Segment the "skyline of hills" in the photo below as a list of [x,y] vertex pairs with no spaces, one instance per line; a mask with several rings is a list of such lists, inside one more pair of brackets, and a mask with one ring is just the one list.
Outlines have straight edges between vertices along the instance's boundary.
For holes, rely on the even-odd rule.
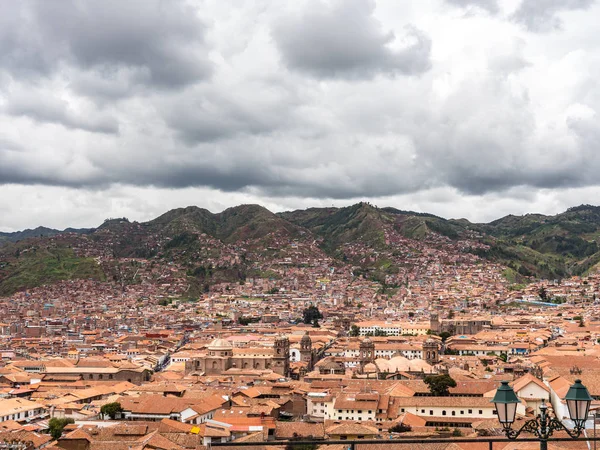
[[558,279],[585,273],[600,263],[600,250],[596,241],[600,233],[600,207],[582,205],[553,216],[534,214],[519,216],[510,215],[486,224],[471,223],[465,219],[446,219],[430,214],[404,211],[389,207],[381,208],[362,202],[348,207],[338,208],[316,208],[274,213],[259,205],[240,205],[215,214],[205,209],[193,206],[171,210],[148,222],[131,222],[125,218],[108,219],[97,228],[57,230],[40,227],[15,233],[0,233],[0,295],[58,280],[86,277],[101,280],[131,282],[129,267],[123,262],[130,258],[150,259],[161,266],[175,263],[185,268],[192,292],[206,291],[214,283],[242,281],[249,277],[272,276],[271,266],[299,252],[290,250],[290,242],[302,248],[302,256],[311,260],[330,258],[332,266],[346,267],[384,285],[393,277],[395,285],[416,269],[413,257],[431,252],[446,255],[439,258],[449,264],[474,263],[472,258],[504,265],[506,278],[517,285],[534,278]]
[[[271,214],[283,217],[294,215],[299,215],[304,211],[307,215],[312,211],[324,211],[335,212],[348,209],[363,204],[370,205],[377,209],[390,213],[422,217],[450,222],[459,225],[478,225],[483,226],[488,225],[494,228],[502,228],[511,223],[524,223],[539,220],[545,220],[577,211],[588,210],[600,210],[600,206],[586,204],[570,207],[566,210],[556,214],[526,213],[521,215],[509,214],[488,222],[473,222],[465,218],[446,218],[432,213],[404,210],[389,206],[379,207],[368,202],[359,202],[351,205],[340,207],[311,207],[304,209],[288,210]],[[84,233],[89,233],[112,221],[125,219],[129,222],[129,218],[108,218],[101,224],[96,227],[67,227],[63,229],[47,227],[43,225],[37,225],[33,228],[26,228],[14,231],[0,231],[0,243],[31,237],[48,236],[67,232]],[[138,222],[142,223],[159,222],[172,215],[183,214],[189,214],[192,210],[200,211],[199,216],[203,214],[210,216],[219,216],[228,211],[243,207],[258,207],[270,212],[266,207],[259,204],[242,204],[227,208],[220,212],[214,213],[207,209],[192,205],[172,209],[152,219]]]

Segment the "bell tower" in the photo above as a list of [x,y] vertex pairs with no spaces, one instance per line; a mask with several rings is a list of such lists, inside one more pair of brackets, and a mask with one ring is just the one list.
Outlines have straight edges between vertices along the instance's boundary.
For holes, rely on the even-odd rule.
[[423,358],[429,365],[434,365],[439,363],[439,344],[435,340],[431,339],[427,339],[423,344],[422,349]]
[[308,370],[312,370],[313,363],[312,342],[308,330],[303,336],[300,342],[300,360],[307,363],[308,367]]
[[368,337],[360,343],[359,350],[359,360],[361,372],[363,371],[365,365],[369,363],[373,363],[375,359],[375,345]]
[[273,360],[274,364],[273,371],[278,373],[286,377],[289,375],[290,346],[288,338],[284,336],[280,336],[275,339],[274,346],[274,355]]
[[430,328],[432,332],[437,333],[441,332],[441,326],[438,313],[432,313],[430,316]]

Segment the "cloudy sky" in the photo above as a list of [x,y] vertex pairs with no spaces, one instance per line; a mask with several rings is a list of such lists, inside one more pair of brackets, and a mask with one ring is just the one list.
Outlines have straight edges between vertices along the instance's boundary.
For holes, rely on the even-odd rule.
[[274,211],[314,206],[347,205],[359,201],[481,221],[530,212],[555,213],[582,203],[600,204],[600,40],[596,31],[600,18],[600,1],[588,0],[231,0],[56,0],[0,0],[0,230],[8,231],[37,226],[96,226],[109,216],[145,221],[177,206],[198,205],[216,212],[241,203],[259,203]]

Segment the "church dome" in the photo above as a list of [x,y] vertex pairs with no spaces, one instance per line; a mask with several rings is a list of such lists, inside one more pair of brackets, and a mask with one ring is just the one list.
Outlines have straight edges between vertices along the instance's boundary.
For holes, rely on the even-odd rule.
[[233,348],[231,344],[226,340],[221,338],[218,338],[211,342],[211,343],[208,347],[209,352],[210,351],[221,351],[232,350]]
[[377,366],[373,363],[369,363],[364,366],[364,373],[376,373],[378,370]]

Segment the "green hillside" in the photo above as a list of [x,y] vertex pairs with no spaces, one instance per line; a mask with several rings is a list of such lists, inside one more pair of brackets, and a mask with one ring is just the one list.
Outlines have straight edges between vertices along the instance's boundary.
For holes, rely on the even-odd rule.
[[341,208],[313,208],[291,212],[279,213],[280,217],[308,229],[324,239],[323,248],[331,253],[344,244],[359,241],[373,248],[383,248],[385,244],[384,231],[384,226],[395,223],[393,216],[364,202],[347,207]]
[[600,249],[596,241],[600,235],[600,207],[582,205],[553,216],[547,216],[539,214],[529,214],[522,216],[510,215],[487,224],[473,224],[472,227],[488,235],[488,242],[492,242],[492,248],[486,256],[504,263],[524,274],[529,274],[545,278],[560,278],[567,276],[583,274],[600,262]]
[[13,246],[11,254],[0,254],[0,295],[8,295],[22,289],[31,288],[45,284],[54,283],[61,280],[78,279],[87,279],[104,280],[105,276],[100,267],[94,259],[76,257],[71,249],[65,248],[53,248]]
[[[158,263],[179,262],[185,265],[195,290],[205,289],[207,284],[226,280],[241,281],[252,274],[253,257],[263,261],[276,261],[288,256],[285,243],[292,239],[318,241],[322,249],[343,263],[356,264],[362,251],[359,245],[349,260],[343,247],[347,244],[359,244],[368,248],[369,257],[365,259],[368,270],[393,269],[394,248],[386,245],[386,236],[400,235],[432,245],[449,241],[431,240],[432,236],[441,235],[453,240],[468,240],[485,244],[487,248],[466,247],[466,251],[505,265],[507,277],[520,281],[538,277],[553,279],[586,273],[600,263],[600,249],[597,242],[600,236],[600,206],[581,205],[554,216],[536,214],[510,215],[486,224],[472,223],[465,219],[448,220],[431,214],[414,212],[388,207],[382,209],[365,202],[342,208],[312,208],[275,214],[258,205],[242,205],[214,214],[207,210],[193,206],[172,210],[146,223],[131,222],[125,218],[108,219],[96,229],[86,230],[68,229],[64,232],[43,228],[14,233],[0,233],[0,295],[58,280],[78,278],[104,279],[104,274],[94,260],[76,257],[70,248],[86,240],[104,249],[116,259],[124,257],[152,258]],[[217,260],[224,249],[238,246],[244,249],[238,261],[222,267],[213,267],[206,261]]]
[[250,239],[260,239],[271,233],[280,232],[294,234],[301,230],[292,223],[282,219],[262,206],[256,205],[242,205],[230,208],[220,213],[214,214],[205,209],[194,207],[181,208],[170,211],[151,221],[146,224],[149,229],[156,232],[161,232],[167,236],[176,236],[186,233],[204,233],[227,243]]

